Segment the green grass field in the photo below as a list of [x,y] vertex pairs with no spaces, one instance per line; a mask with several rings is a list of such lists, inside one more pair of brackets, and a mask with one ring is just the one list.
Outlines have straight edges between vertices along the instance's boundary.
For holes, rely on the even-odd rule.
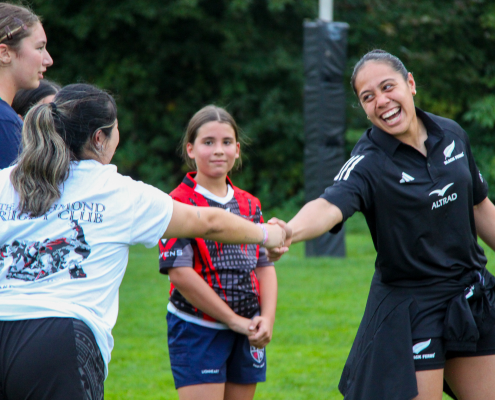
[[[341,372],[363,313],[373,270],[375,253],[369,233],[364,233],[362,217],[357,216],[350,222],[346,239],[348,257],[344,259],[324,258],[304,259],[304,244],[294,245],[286,256],[276,264],[279,283],[279,296],[277,314],[272,343],[267,347],[268,371],[267,382],[259,385],[255,399],[288,399],[292,400],[321,399],[342,399],[337,388]],[[109,369],[109,376],[105,385],[105,398],[112,400],[178,399],[170,369],[167,348],[165,315],[169,286],[168,277],[158,274],[158,250],[136,246],[131,249],[129,264],[120,292],[120,309],[119,318],[114,330],[115,344]],[[495,271],[495,253],[487,250],[490,270]]]

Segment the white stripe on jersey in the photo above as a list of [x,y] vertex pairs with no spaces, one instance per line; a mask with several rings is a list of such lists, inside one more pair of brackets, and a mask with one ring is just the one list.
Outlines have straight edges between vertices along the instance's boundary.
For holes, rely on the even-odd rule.
[[364,155],[360,156],[358,155],[353,157],[349,160],[344,165],[339,173],[334,179],[335,181],[340,180],[346,180],[348,179],[351,172],[354,168],[365,156]]
[[337,176],[334,177],[335,182],[336,181],[341,179],[342,174],[344,174],[349,164],[353,162],[358,156],[353,156],[346,162],[337,175]]

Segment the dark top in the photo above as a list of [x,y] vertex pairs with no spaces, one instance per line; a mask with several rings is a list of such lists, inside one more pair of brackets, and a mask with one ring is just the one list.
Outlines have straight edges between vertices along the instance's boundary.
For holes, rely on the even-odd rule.
[[[192,267],[204,280],[232,309],[235,313],[247,318],[251,318],[260,313],[260,302],[259,283],[254,270],[258,267],[274,266],[272,262],[268,261],[265,249],[255,244],[245,244],[241,245],[225,244],[199,238],[189,238],[185,239],[162,239],[159,243],[159,265],[161,273],[168,274],[169,268],[182,267]],[[174,200],[187,204],[198,206],[222,208],[229,212],[259,224],[263,222],[260,203],[258,199],[247,192],[234,186],[227,176],[227,181],[233,189],[233,197],[227,203],[222,204],[210,199],[195,191],[197,183],[194,179],[195,173],[188,173],[181,184],[169,194]],[[215,320],[190,304],[171,283],[170,302],[179,310],[199,318],[211,321]]]
[[0,170],[11,165],[13,161],[17,158],[20,146],[21,139],[22,121],[12,108],[4,101],[0,99]]
[[[356,211],[362,211],[366,218],[377,252],[376,267],[365,312],[342,375],[339,388],[347,400],[408,400],[418,395],[411,341],[422,338],[443,338],[447,350],[476,351],[477,340],[491,329],[495,320],[495,280],[485,268],[486,258],[482,249],[477,243],[473,206],[486,199],[488,189],[473,159],[467,135],[456,122],[415,109],[427,130],[427,157],[376,127],[367,130],[354,148],[351,158],[336,176],[334,185],[326,190],[322,197],[339,207],[343,214],[344,221]],[[478,285],[478,295],[467,300],[465,291]],[[340,230],[341,224],[332,230]]]
[[[467,134],[456,122],[415,109],[427,130],[428,138],[425,142],[428,157],[374,126],[366,131],[353,150],[350,159],[335,178],[335,182],[321,197],[336,205],[342,211],[344,221],[358,211],[362,211],[366,218],[377,253],[376,268],[382,282],[405,286],[414,286],[434,283],[457,277],[467,269],[482,270],[487,262],[482,248],[478,245],[473,208],[487,197],[488,188],[473,159]],[[339,231],[341,223],[331,231]]]

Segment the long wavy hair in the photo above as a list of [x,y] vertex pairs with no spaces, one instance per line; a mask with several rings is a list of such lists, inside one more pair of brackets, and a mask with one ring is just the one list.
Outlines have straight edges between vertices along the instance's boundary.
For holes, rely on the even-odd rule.
[[28,214],[32,217],[38,217],[44,215],[61,196],[61,187],[69,176],[71,162],[91,158],[91,153],[99,155],[101,150],[96,146],[95,138],[97,131],[102,131],[108,140],[117,118],[117,109],[115,101],[110,94],[94,86],[86,84],[73,84],[65,87],[56,95],[52,103],[38,105],[32,108],[26,115],[22,132],[22,151],[10,176],[11,182],[20,197],[18,208],[21,214]]

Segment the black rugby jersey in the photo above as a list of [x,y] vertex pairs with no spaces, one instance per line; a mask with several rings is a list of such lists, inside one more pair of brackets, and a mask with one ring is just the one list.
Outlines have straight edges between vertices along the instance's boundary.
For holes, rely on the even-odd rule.
[[[412,147],[403,143],[375,126],[365,132],[352,151],[350,159],[336,176],[333,186],[327,188],[321,197],[335,205],[342,211],[344,221],[358,211],[363,212],[370,230],[377,253],[376,268],[383,282],[413,286],[456,277],[466,269],[484,269],[486,258],[482,249],[478,244],[473,208],[487,197],[488,188],[473,159],[467,134],[456,122],[416,109],[427,130],[428,138],[425,142],[427,153],[426,157]],[[331,232],[337,232],[343,224],[339,224]]]
[[[159,243],[160,256],[159,261],[160,272],[167,275],[169,268],[180,267],[192,267],[219,296],[230,306],[235,313],[247,318],[252,318],[260,312],[259,284],[255,272],[255,268],[275,265],[268,261],[265,249],[255,244],[244,244],[240,245],[224,244],[199,238],[162,240]],[[195,191],[196,183],[194,179],[195,173],[188,173],[181,184],[170,194],[173,199],[188,204],[199,206],[223,208],[227,211],[245,218],[256,223],[263,222],[260,203],[258,199],[250,194],[234,186],[227,176],[228,182],[234,190],[234,197],[224,205],[210,199]],[[170,301],[177,309],[190,315],[209,321],[215,321],[213,318],[203,313],[188,302],[171,283]]]

